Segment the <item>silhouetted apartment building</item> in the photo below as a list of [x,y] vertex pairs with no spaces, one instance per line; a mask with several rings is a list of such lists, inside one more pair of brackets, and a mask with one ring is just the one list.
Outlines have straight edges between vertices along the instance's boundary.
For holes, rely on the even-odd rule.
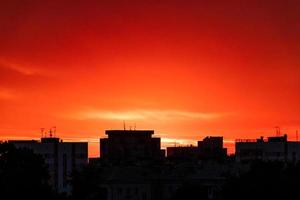
[[159,159],[164,157],[164,150],[161,150],[161,145],[160,138],[153,138],[154,130],[108,130],[104,133],[109,137],[100,139],[100,154],[101,158],[111,160],[122,161],[126,160],[149,159]]
[[166,148],[167,152],[167,156],[168,158],[185,159],[198,159],[199,157],[199,148],[195,146],[176,146],[174,147],[168,147]]
[[49,137],[47,138],[41,138],[41,141],[33,140],[22,140],[8,141],[11,143],[17,148],[24,148],[33,150],[33,152],[40,155],[44,158],[45,162],[48,166],[49,173],[51,178],[51,183],[55,190],[60,193],[63,192],[70,193],[72,189],[70,182],[71,175],[74,170],[79,170],[88,163],[88,142],[64,142],[58,138]]
[[288,141],[287,134],[283,136],[273,137],[268,137],[266,140],[262,137],[258,139],[254,140],[248,140],[250,139],[242,140],[237,140],[235,145],[236,151],[236,157],[237,161],[261,160],[268,161],[282,161],[295,162],[300,160],[300,142]]
[[200,155],[199,155],[201,159],[208,159],[221,160],[225,158],[226,158],[227,153],[227,149],[225,148],[223,148],[223,137],[217,136],[207,136],[209,137],[205,137],[202,141],[198,141],[198,146]]

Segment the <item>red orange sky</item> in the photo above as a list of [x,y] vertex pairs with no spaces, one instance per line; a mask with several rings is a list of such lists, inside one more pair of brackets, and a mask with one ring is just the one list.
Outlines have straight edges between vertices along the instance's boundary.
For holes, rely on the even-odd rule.
[[300,128],[300,0],[253,0],[203,1],[175,0],[155,1],[95,0],[87,1],[43,0],[0,0],[0,139],[23,139],[40,137],[39,128],[57,126],[58,135],[64,140],[90,141],[90,156],[98,155],[98,138],[103,137],[105,129],[122,129],[124,119],[128,127],[136,125],[138,129],[154,129],[157,135],[163,138],[164,146],[173,144],[175,140],[184,144],[199,140],[208,135],[223,135],[226,141],[232,141],[236,138],[253,138],[263,135],[274,135],[276,125],[289,134],[290,139],[294,139],[296,130]]

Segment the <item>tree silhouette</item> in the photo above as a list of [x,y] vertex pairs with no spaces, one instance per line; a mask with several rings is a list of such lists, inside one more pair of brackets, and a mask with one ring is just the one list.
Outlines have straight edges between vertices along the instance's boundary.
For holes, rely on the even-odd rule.
[[0,143],[0,199],[18,199],[18,198],[35,200],[36,199],[54,199],[55,197],[53,192],[49,184],[49,177],[47,168],[42,157],[33,153],[33,152],[27,149],[16,149],[13,144],[5,143]]

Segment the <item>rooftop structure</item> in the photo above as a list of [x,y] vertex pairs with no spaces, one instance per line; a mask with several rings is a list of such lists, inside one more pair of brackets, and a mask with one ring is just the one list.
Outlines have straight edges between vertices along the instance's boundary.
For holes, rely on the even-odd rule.
[[203,139],[203,141],[198,141],[198,146],[201,158],[204,159],[220,160],[225,159],[225,158],[227,154],[227,149],[225,148],[223,148],[223,137],[219,136],[208,136]]
[[155,131],[151,130],[108,130],[104,133],[109,137],[100,139],[100,157],[105,159],[119,161],[129,160],[144,159],[158,159],[162,157],[164,152],[161,149],[161,145],[160,138],[156,138],[152,137]]
[[176,158],[194,159],[209,160],[220,160],[225,159],[225,158],[227,154],[227,149],[223,147],[223,137],[219,137],[207,136],[209,137],[205,137],[202,141],[198,141],[198,145],[197,147],[191,146],[187,146],[181,147],[183,146],[175,147],[168,147],[167,150],[167,157]]

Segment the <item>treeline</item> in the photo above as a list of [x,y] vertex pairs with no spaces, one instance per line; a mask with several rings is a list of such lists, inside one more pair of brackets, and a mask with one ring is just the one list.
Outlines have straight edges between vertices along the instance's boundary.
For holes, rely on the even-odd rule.
[[52,189],[49,184],[49,176],[47,166],[46,166],[42,157],[33,153],[32,151],[24,149],[20,150],[15,148],[12,144],[4,143],[0,143],[0,199],[29,199],[33,200],[42,199],[46,200],[55,199],[59,199],[59,197]]
[[83,200],[87,199],[91,200],[95,199],[100,200],[105,198],[102,190],[98,187],[100,179],[99,179],[98,175],[100,175],[98,168],[91,165],[85,167],[83,171],[79,173],[75,173],[71,182],[73,186],[73,195],[61,194],[57,194],[50,185],[50,178],[47,167],[42,156],[33,153],[33,151],[28,149],[18,149],[14,147],[14,145],[6,142],[2,143],[0,141],[0,199],[3,200],[19,199],[42,200]]

